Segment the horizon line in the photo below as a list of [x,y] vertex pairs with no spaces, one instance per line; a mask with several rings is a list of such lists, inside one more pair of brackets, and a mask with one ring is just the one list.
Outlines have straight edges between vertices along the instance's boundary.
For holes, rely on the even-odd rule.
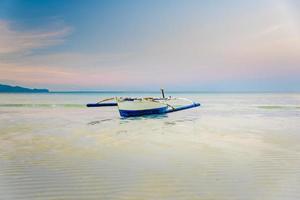
[[[148,90],[73,90],[55,91],[49,90],[49,93],[161,93],[161,91],[156,91],[152,90],[146,91]],[[169,90],[165,90],[166,93],[300,93],[300,91],[213,91],[185,90],[173,90],[167,91]]]

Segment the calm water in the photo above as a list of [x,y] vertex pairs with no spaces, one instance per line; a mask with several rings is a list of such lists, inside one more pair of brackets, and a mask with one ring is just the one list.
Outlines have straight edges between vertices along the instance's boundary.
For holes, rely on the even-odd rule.
[[[251,200],[300,199],[300,94],[176,94],[176,96],[184,96],[202,103],[202,107],[155,117],[141,117],[121,120],[115,107],[101,108],[87,108],[83,105],[88,102],[94,102],[101,98],[117,94],[0,94],[0,200],[15,199],[131,199],[182,199],[205,200],[240,199]],[[141,94],[145,96],[153,96],[153,94]]]

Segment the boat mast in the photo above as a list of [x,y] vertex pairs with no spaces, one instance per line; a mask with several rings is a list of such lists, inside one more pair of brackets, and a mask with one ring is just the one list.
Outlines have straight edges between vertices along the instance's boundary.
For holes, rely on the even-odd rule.
[[165,98],[164,90],[165,89],[161,88],[161,93],[163,98]]

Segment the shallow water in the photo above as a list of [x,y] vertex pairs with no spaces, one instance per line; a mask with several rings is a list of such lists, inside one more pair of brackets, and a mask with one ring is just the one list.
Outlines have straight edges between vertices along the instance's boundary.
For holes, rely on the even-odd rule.
[[[164,115],[121,119],[115,107],[97,108],[86,108],[83,104],[113,95],[135,95],[133,94],[0,94],[0,199],[146,199],[246,199],[300,199],[300,94],[171,94],[178,96],[187,97],[200,102],[203,106],[196,108]],[[152,96],[155,94],[140,94],[144,96]]]

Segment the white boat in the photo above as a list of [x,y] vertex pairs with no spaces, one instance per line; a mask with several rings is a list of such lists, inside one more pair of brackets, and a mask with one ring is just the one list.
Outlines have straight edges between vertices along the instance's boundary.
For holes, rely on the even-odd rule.
[[146,115],[153,114],[159,114],[166,113],[167,109],[168,109],[168,105],[166,104],[164,99],[144,98],[116,98],[117,105],[121,116],[123,117],[136,116]]
[[[87,104],[88,107],[93,107],[114,106],[118,106],[119,114],[120,112],[121,117],[130,117],[146,115],[168,113],[177,111],[191,108],[200,106],[200,104],[184,98],[165,98],[164,92],[162,89],[162,98],[155,98],[151,97],[141,98],[116,97],[103,100],[95,104]],[[114,100],[114,102],[105,103],[103,102],[111,101]]]

